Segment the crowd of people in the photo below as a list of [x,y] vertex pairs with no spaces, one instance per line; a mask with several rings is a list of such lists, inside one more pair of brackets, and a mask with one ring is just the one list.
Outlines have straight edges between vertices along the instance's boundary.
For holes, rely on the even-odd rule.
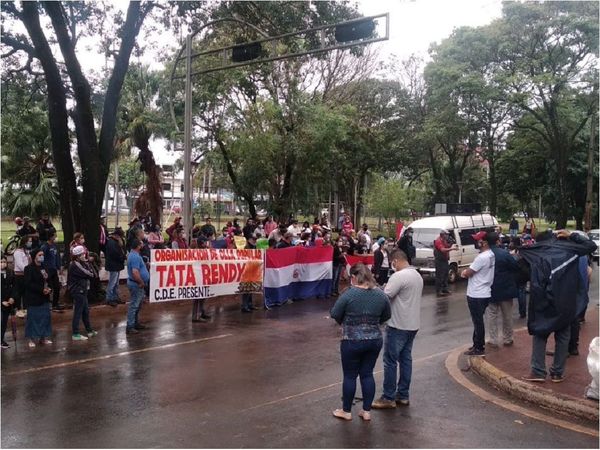
[[[399,240],[373,235],[365,223],[356,231],[349,215],[342,215],[335,238],[326,216],[311,223],[293,219],[277,222],[270,215],[264,219],[248,218],[243,226],[236,219],[226,224],[218,235],[210,217],[193,229],[189,240],[178,216],[166,230],[166,240],[159,225],[148,215],[131,220],[126,233],[119,226],[109,233],[103,219],[100,225],[100,247],[108,277],[105,302],[113,307],[125,302],[118,295],[119,276],[126,266],[129,297],[126,334],[135,334],[146,328],[138,319],[144,297],[148,295],[150,250],[163,248],[280,249],[295,246],[333,246],[331,295],[339,296],[330,314],[343,328],[340,350],[344,374],[343,389],[343,407],[332,412],[339,419],[350,420],[352,401],[359,376],[363,394],[363,408],[358,416],[369,421],[371,408],[391,408],[408,405],[412,368],[412,346],[420,325],[420,301],[423,289],[423,278],[411,263],[416,256],[411,227],[405,229]],[[591,255],[597,247],[584,233],[566,231],[537,233],[535,246],[533,220],[528,218],[520,238],[511,221],[509,237],[499,232],[478,231],[472,238],[480,252],[471,265],[459,274],[467,280],[467,303],[473,325],[473,345],[464,354],[474,357],[485,355],[486,339],[484,315],[487,315],[489,339],[486,345],[493,347],[513,345],[512,307],[514,298],[518,299],[520,317],[528,316],[528,327],[533,339],[530,373],[523,379],[536,382],[546,381],[546,340],[552,332],[555,338],[554,361],[549,373],[553,382],[563,381],[566,356],[578,354],[579,322],[584,320],[591,274]],[[98,294],[101,257],[87,250],[84,234],[75,233],[63,259],[56,245],[56,230],[45,213],[35,229],[25,217],[17,230],[22,237],[19,247],[14,253],[13,269],[8,268],[6,257],[0,259],[2,303],[2,348],[9,348],[4,339],[9,316],[16,311],[19,317],[26,317],[25,333],[29,347],[52,342],[51,310],[61,312],[59,275],[66,269],[66,288],[73,303],[72,340],[86,340],[98,335],[91,322],[89,304],[91,293]],[[432,243],[436,265],[436,292],[447,296],[448,253],[456,247],[449,239],[447,230],[440,230],[439,237]],[[373,254],[372,268],[360,262],[352,266],[349,272],[350,287],[340,295],[339,283],[347,263],[346,255]],[[383,348],[384,379],[382,396],[376,400],[373,369]],[[195,300],[192,309],[192,322],[208,321],[203,300]],[[255,310],[251,294],[243,294],[241,311],[246,313]],[[566,264],[553,267],[573,255],[578,258],[575,269],[565,269]],[[527,286],[531,282],[529,308],[525,302]],[[556,274],[559,270],[572,270],[565,279]],[[552,292],[539,287],[559,282]],[[380,326],[385,323],[385,342]],[[79,332],[82,321],[86,333]]]

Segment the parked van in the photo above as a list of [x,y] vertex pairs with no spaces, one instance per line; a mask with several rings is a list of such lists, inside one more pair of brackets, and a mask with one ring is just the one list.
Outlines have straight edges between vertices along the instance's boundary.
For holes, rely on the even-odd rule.
[[471,236],[479,231],[495,231],[498,223],[495,217],[489,214],[475,214],[471,215],[447,215],[430,217],[417,220],[408,225],[413,229],[413,243],[416,248],[416,257],[411,264],[416,267],[421,274],[435,276],[435,264],[433,252],[433,241],[439,237],[440,232],[443,228],[449,232],[449,241],[454,241],[458,246],[458,250],[452,250],[449,254],[449,282],[454,283],[458,277],[460,268],[468,267],[473,261],[479,252]]

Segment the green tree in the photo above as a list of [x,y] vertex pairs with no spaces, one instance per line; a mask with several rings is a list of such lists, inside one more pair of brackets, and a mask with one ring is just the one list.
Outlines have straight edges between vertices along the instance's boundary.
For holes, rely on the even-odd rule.
[[[509,100],[528,116],[528,120],[515,121],[515,126],[533,132],[543,144],[556,175],[553,188],[556,192],[557,208],[556,219],[558,228],[565,228],[569,212],[568,177],[569,164],[579,136],[593,112],[597,111],[597,96],[598,75],[596,70],[598,54],[598,4],[594,2],[552,2],[534,3],[506,2],[503,8],[503,18],[498,24],[502,39],[499,51],[499,70],[504,76],[504,81],[510,90]],[[576,103],[584,104],[583,115],[575,114],[570,106]]]
[[[91,3],[79,2],[66,3],[49,1],[40,3],[32,2],[23,2],[20,9],[13,2],[2,2],[2,15],[3,23],[2,44],[10,49],[8,53],[22,52],[30,60],[37,60],[42,69],[47,91],[47,110],[54,167],[56,171],[60,196],[61,214],[65,240],[69,240],[75,230],[79,229],[86,234],[91,250],[98,251],[98,225],[110,163],[114,149],[118,106],[121,90],[136,39],[145,18],[153,7],[153,3],[130,2],[125,20],[118,16],[112,18],[121,24],[115,32],[120,39],[118,50],[115,54],[113,71],[108,75],[108,84],[99,115],[95,114],[93,105],[94,93],[89,79],[83,72],[77,53],[77,44],[80,37],[97,33],[106,18],[105,10]],[[69,115],[74,122],[77,142],[77,152],[81,166],[81,197],[78,193],[76,175],[71,154],[71,139],[68,126]],[[68,78],[64,78],[52,48],[54,40],[58,44]],[[15,23],[24,26],[28,35],[14,33]],[[72,90],[75,108],[71,111],[67,109],[67,102]],[[52,26],[42,27],[42,13]],[[100,128],[96,131],[96,125],[99,118]]]

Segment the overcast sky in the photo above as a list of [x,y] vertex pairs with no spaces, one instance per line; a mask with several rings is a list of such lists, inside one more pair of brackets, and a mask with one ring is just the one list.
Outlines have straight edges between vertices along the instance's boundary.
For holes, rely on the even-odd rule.
[[[501,2],[494,0],[358,0],[359,10],[365,15],[373,15],[390,12],[390,40],[374,44],[380,51],[380,58],[385,59],[394,53],[399,59],[404,59],[412,54],[417,54],[427,59],[429,46],[434,42],[439,42],[450,35],[454,28],[462,26],[478,26],[486,24],[501,16]],[[166,141],[159,140],[154,142],[152,146],[159,164],[170,164],[178,156],[165,150]]]

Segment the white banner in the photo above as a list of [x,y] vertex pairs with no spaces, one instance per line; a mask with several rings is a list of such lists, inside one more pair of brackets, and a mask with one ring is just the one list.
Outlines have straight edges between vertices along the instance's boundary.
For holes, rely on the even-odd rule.
[[200,299],[218,296],[258,292],[262,292],[263,284],[264,250],[206,249],[161,249],[151,251],[150,278],[150,302],[161,302],[177,300],[187,300]]

